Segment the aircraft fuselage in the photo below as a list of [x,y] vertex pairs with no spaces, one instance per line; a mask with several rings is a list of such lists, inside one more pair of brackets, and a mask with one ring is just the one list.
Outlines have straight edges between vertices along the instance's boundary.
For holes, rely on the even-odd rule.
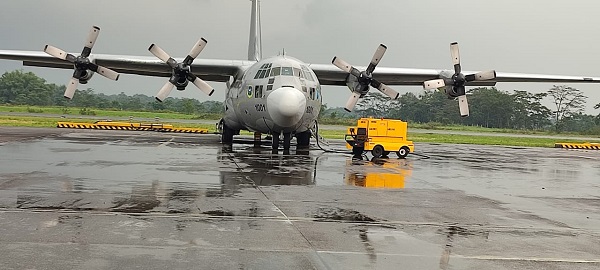
[[307,131],[316,121],[320,111],[322,103],[321,88],[317,77],[308,65],[297,59],[287,56],[275,56],[270,58],[262,59],[246,69],[243,75],[237,77],[230,83],[226,94],[224,123],[230,128],[236,130],[247,130],[267,134],[291,133],[295,134]]

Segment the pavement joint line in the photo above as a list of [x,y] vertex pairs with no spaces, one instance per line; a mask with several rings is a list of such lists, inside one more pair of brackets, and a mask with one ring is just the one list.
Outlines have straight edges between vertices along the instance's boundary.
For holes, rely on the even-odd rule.
[[302,237],[306,242],[307,243],[318,260],[321,269],[331,269],[326,263],[324,259],[318,253],[316,248],[312,243],[305,235],[290,219],[281,209],[278,205],[268,197],[264,192],[252,179],[247,176],[245,176],[246,179],[251,181],[254,185],[256,189],[260,191],[263,195],[281,214],[285,219],[287,224],[291,225]]
[[176,137],[172,136],[171,139],[165,142],[163,142],[156,146],[156,147],[160,147],[165,146],[173,141],[175,138]]
[[[319,269],[331,269],[325,262],[325,261],[318,253],[316,248],[300,229],[296,226],[274,201],[272,201],[264,191],[258,186],[254,180],[253,180],[248,176],[243,177],[250,182],[253,186],[256,189],[267,199],[284,218],[285,222],[294,228],[303,238],[309,246],[316,257],[319,264]],[[241,171],[242,169],[229,152],[228,155],[229,159],[236,165],[238,171]]]
[[600,264],[600,260],[596,259],[592,259],[588,260],[580,259],[556,258],[529,257],[510,257],[488,256],[472,256],[456,255],[452,255],[460,258],[470,259],[485,260],[490,260],[513,261],[519,261],[542,262],[556,262],[577,263],[581,263]]
[[[459,255],[453,254],[455,255],[450,255],[450,259],[455,258],[467,259],[484,260],[491,260],[514,261],[519,261],[542,262],[556,262],[579,263],[586,263],[595,264],[600,263],[600,260],[590,259],[591,260],[579,259],[557,258],[549,258],[527,257],[510,257],[488,256],[475,256]],[[376,255],[381,256],[397,256],[410,257],[433,258],[438,258],[438,256],[432,256],[415,254],[395,253],[375,253]],[[321,250],[323,251],[318,251],[319,253],[332,254],[357,255],[368,255],[364,252],[344,251],[331,251]]]
[[[171,245],[136,245],[114,244],[92,243],[88,243],[89,246],[119,246],[145,248],[183,248],[185,249],[194,248],[219,251],[241,251],[264,252],[289,253],[306,253],[312,251],[309,249],[294,248],[290,249],[273,249],[251,248],[238,248],[206,246]],[[455,258],[467,259],[484,260],[515,261],[544,262],[558,262],[575,263],[600,264],[600,260],[596,259],[580,259],[558,258],[528,257],[512,257],[488,256],[484,255],[480,256],[472,256],[455,254],[450,256],[450,259]],[[80,245],[80,243],[74,242],[44,242],[44,243],[28,241],[0,241],[11,244],[25,244],[48,245],[63,244]],[[438,258],[438,256],[433,256],[414,254],[376,252],[376,256],[397,256],[408,257],[431,258]],[[327,254],[361,255],[370,255],[366,252],[346,251],[320,250],[316,250],[316,253]]]
[[[570,233],[598,235],[600,231],[592,231],[584,229],[560,228],[538,227],[519,227],[496,225],[489,225],[458,223],[451,222],[445,223],[420,222],[400,221],[388,221],[362,222],[343,220],[332,220],[302,217],[290,217],[281,212],[283,216],[269,216],[261,217],[239,216],[218,216],[198,213],[186,215],[150,213],[131,213],[114,211],[91,211],[44,209],[0,209],[0,214],[5,213],[51,213],[76,215],[81,214],[87,214],[97,216],[120,216],[135,217],[168,218],[206,219],[225,220],[255,220],[282,221],[289,224],[295,222],[304,222],[333,223],[376,227],[389,226],[412,226],[416,227],[420,226],[429,227],[444,228],[450,226],[459,226],[470,229],[474,229],[482,231],[498,232],[515,231]],[[389,229],[398,229],[393,227]]]
[[[120,246],[146,248],[150,247],[155,248],[186,248],[184,249],[194,248],[219,251],[241,251],[287,253],[305,253],[311,250],[309,249],[304,250],[300,248],[286,249],[272,249],[250,248],[240,248],[218,247],[200,246],[162,245],[129,245],[115,244],[89,243],[88,246]],[[600,260],[594,259],[579,259],[557,258],[527,257],[514,257],[484,256],[471,256],[454,254],[450,258],[472,259],[479,260],[521,261],[540,262],[556,262],[577,263],[596,264],[600,263]],[[382,256],[396,256],[409,257],[432,258],[438,258],[438,256],[431,256],[415,254],[395,253],[389,253],[379,252],[375,255]],[[44,242],[44,243],[24,241],[0,241],[12,244],[40,244],[45,245],[66,244],[79,245],[79,243],[67,242]],[[316,253],[327,254],[363,255],[370,255],[366,252],[344,251],[321,250],[317,250]]]
[[[86,245],[93,246],[106,246],[127,247],[150,248],[185,248],[183,249],[195,248],[208,250],[225,251],[242,251],[265,252],[295,253],[306,253],[310,251],[309,247],[303,250],[303,249],[297,247],[288,249],[273,249],[251,248],[235,248],[225,247],[205,246],[197,245],[193,246],[187,245],[142,245],[136,244],[134,245],[118,244],[90,243],[86,243]],[[46,245],[65,244],[80,245],[80,243],[68,241],[62,242],[54,241],[56,242],[42,242],[44,243],[29,241],[6,241],[4,242],[15,244],[39,244]],[[5,241],[0,240],[0,244]]]

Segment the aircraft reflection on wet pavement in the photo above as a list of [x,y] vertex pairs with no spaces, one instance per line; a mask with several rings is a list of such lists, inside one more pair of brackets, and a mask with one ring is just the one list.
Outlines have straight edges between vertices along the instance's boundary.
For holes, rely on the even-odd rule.
[[[237,171],[221,171],[221,183],[227,186],[243,184],[255,184],[259,186],[282,185],[317,185],[317,173],[316,168],[319,160],[328,157],[323,155],[317,156],[312,156],[307,152],[290,155],[271,155],[266,148],[252,147],[247,149],[234,151],[230,148],[223,148],[218,157],[221,162],[233,162],[237,167]],[[357,160],[347,156],[344,177],[344,183],[348,185],[379,188],[404,188],[405,179],[412,174],[412,160],[390,158],[374,158],[370,161]]]
[[308,151],[300,151],[293,155],[272,155],[269,149],[260,147],[253,147],[238,149],[232,149],[227,146],[222,148],[220,152],[217,156],[219,162],[230,162],[234,164],[235,171],[221,171],[220,175],[223,188],[232,188],[243,184],[263,186],[280,185],[315,185],[316,170],[315,168],[318,157],[310,156]]
[[[189,213],[211,211],[215,209],[195,209],[195,202],[204,198],[230,197],[257,186],[285,186],[289,185],[304,186],[327,185],[349,185],[362,187],[393,188],[404,188],[406,179],[411,175],[413,166],[411,160],[391,158],[387,159],[374,159],[370,161],[356,161],[349,156],[313,155],[307,152],[300,155],[273,155],[267,147],[248,147],[244,148],[223,149],[217,153],[217,161],[227,169],[218,170],[217,183],[197,184],[187,181],[178,181],[158,180],[138,182],[127,190],[121,190],[113,197],[86,193],[91,189],[79,179],[59,179],[57,187],[62,194],[59,199],[45,194],[33,194],[25,193],[17,195],[16,206],[22,209],[37,209],[102,210],[114,212],[144,212]],[[332,174],[326,171],[318,172],[317,168],[329,166],[328,162],[338,162],[340,158],[346,161],[343,177],[339,174]],[[49,175],[44,174],[37,176],[41,179],[46,179]]]

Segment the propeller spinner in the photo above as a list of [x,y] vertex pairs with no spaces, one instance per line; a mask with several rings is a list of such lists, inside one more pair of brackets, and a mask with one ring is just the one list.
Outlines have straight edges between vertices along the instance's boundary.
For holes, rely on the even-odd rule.
[[375,88],[393,99],[398,99],[399,93],[386,85],[373,78],[372,74],[378,64],[388,48],[384,44],[380,44],[375,53],[369,65],[365,71],[360,71],[340,58],[336,57],[333,58],[332,63],[337,67],[355,77],[359,86],[354,89],[351,96],[345,106],[345,110],[349,112],[353,109],[358,102],[358,100],[368,92],[371,87]]
[[172,74],[169,80],[161,89],[158,93],[155,98],[161,102],[168,97],[174,87],[177,86],[177,90],[184,90],[188,83],[191,82],[200,90],[210,96],[214,93],[214,88],[198,77],[191,73],[191,65],[195,59],[204,48],[208,42],[202,37],[193,47],[183,62],[179,63],[158,46],[153,44],[149,47],[149,51],[158,58],[162,60],[172,68]]
[[99,34],[100,28],[96,26],[93,26],[90,31],[82,52],[78,57],[50,45],[45,45],[44,52],[56,58],[70,62],[74,64],[74,73],[65,91],[64,96],[65,98],[72,99],[79,82],[86,77],[89,78],[88,71],[92,71],[112,80],[118,80],[119,74],[112,70],[95,64],[88,58]]
[[466,83],[473,81],[477,81],[492,80],[496,78],[496,73],[494,70],[479,72],[474,74],[464,75],[461,67],[459,49],[457,42],[453,42],[450,46],[452,61],[454,65],[454,75],[450,78],[438,79],[425,81],[423,85],[424,89],[434,89],[442,87],[446,87],[446,92],[449,97],[454,98],[458,98],[459,102],[460,116],[465,117],[469,115],[469,110],[465,88]]

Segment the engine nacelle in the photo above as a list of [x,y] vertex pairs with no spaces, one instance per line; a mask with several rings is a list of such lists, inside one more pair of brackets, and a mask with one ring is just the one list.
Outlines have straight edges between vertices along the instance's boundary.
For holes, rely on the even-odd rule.
[[[439,90],[444,91],[447,95],[449,99],[453,99],[457,97],[465,94],[466,93],[461,93],[458,88],[453,85],[447,85],[442,87],[438,88]],[[453,79],[454,73],[453,71],[447,70],[443,70],[442,72],[441,70],[439,77],[444,80]]]
[[87,84],[88,82],[92,77],[94,73],[93,71],[87,70],[86,70],[79,79],[79,83],[83,84]]
[[187,73],[191,72],[191,70],[189,66],[184,66],[184,65],[180,63],[177,69],[173,69],[171,77],[169,81],[175,86],[177,90],[181,91],[185,90],[185,89],[188,84]]
[[358,80],[359,79],[354,76],[347,76],[346,80],[346,84],[347,86],[351,91],[352,92],[356,92],[361,94],[361,98],[362,97],[369,91],[369,85],[361,85]]
[[177,90],[181,91],[185,90],[187,85],[188,85],[188,80],[184,78],[184,80],[183,81],[179,80],[180,81],[175,81],[173,84],[175,85]]
[[464,93],[461,94],[456,87],[452,86],[446,86],[445,88],[445,92],[448,96],[449,99],[452,99],[462,95],[464,95]]

